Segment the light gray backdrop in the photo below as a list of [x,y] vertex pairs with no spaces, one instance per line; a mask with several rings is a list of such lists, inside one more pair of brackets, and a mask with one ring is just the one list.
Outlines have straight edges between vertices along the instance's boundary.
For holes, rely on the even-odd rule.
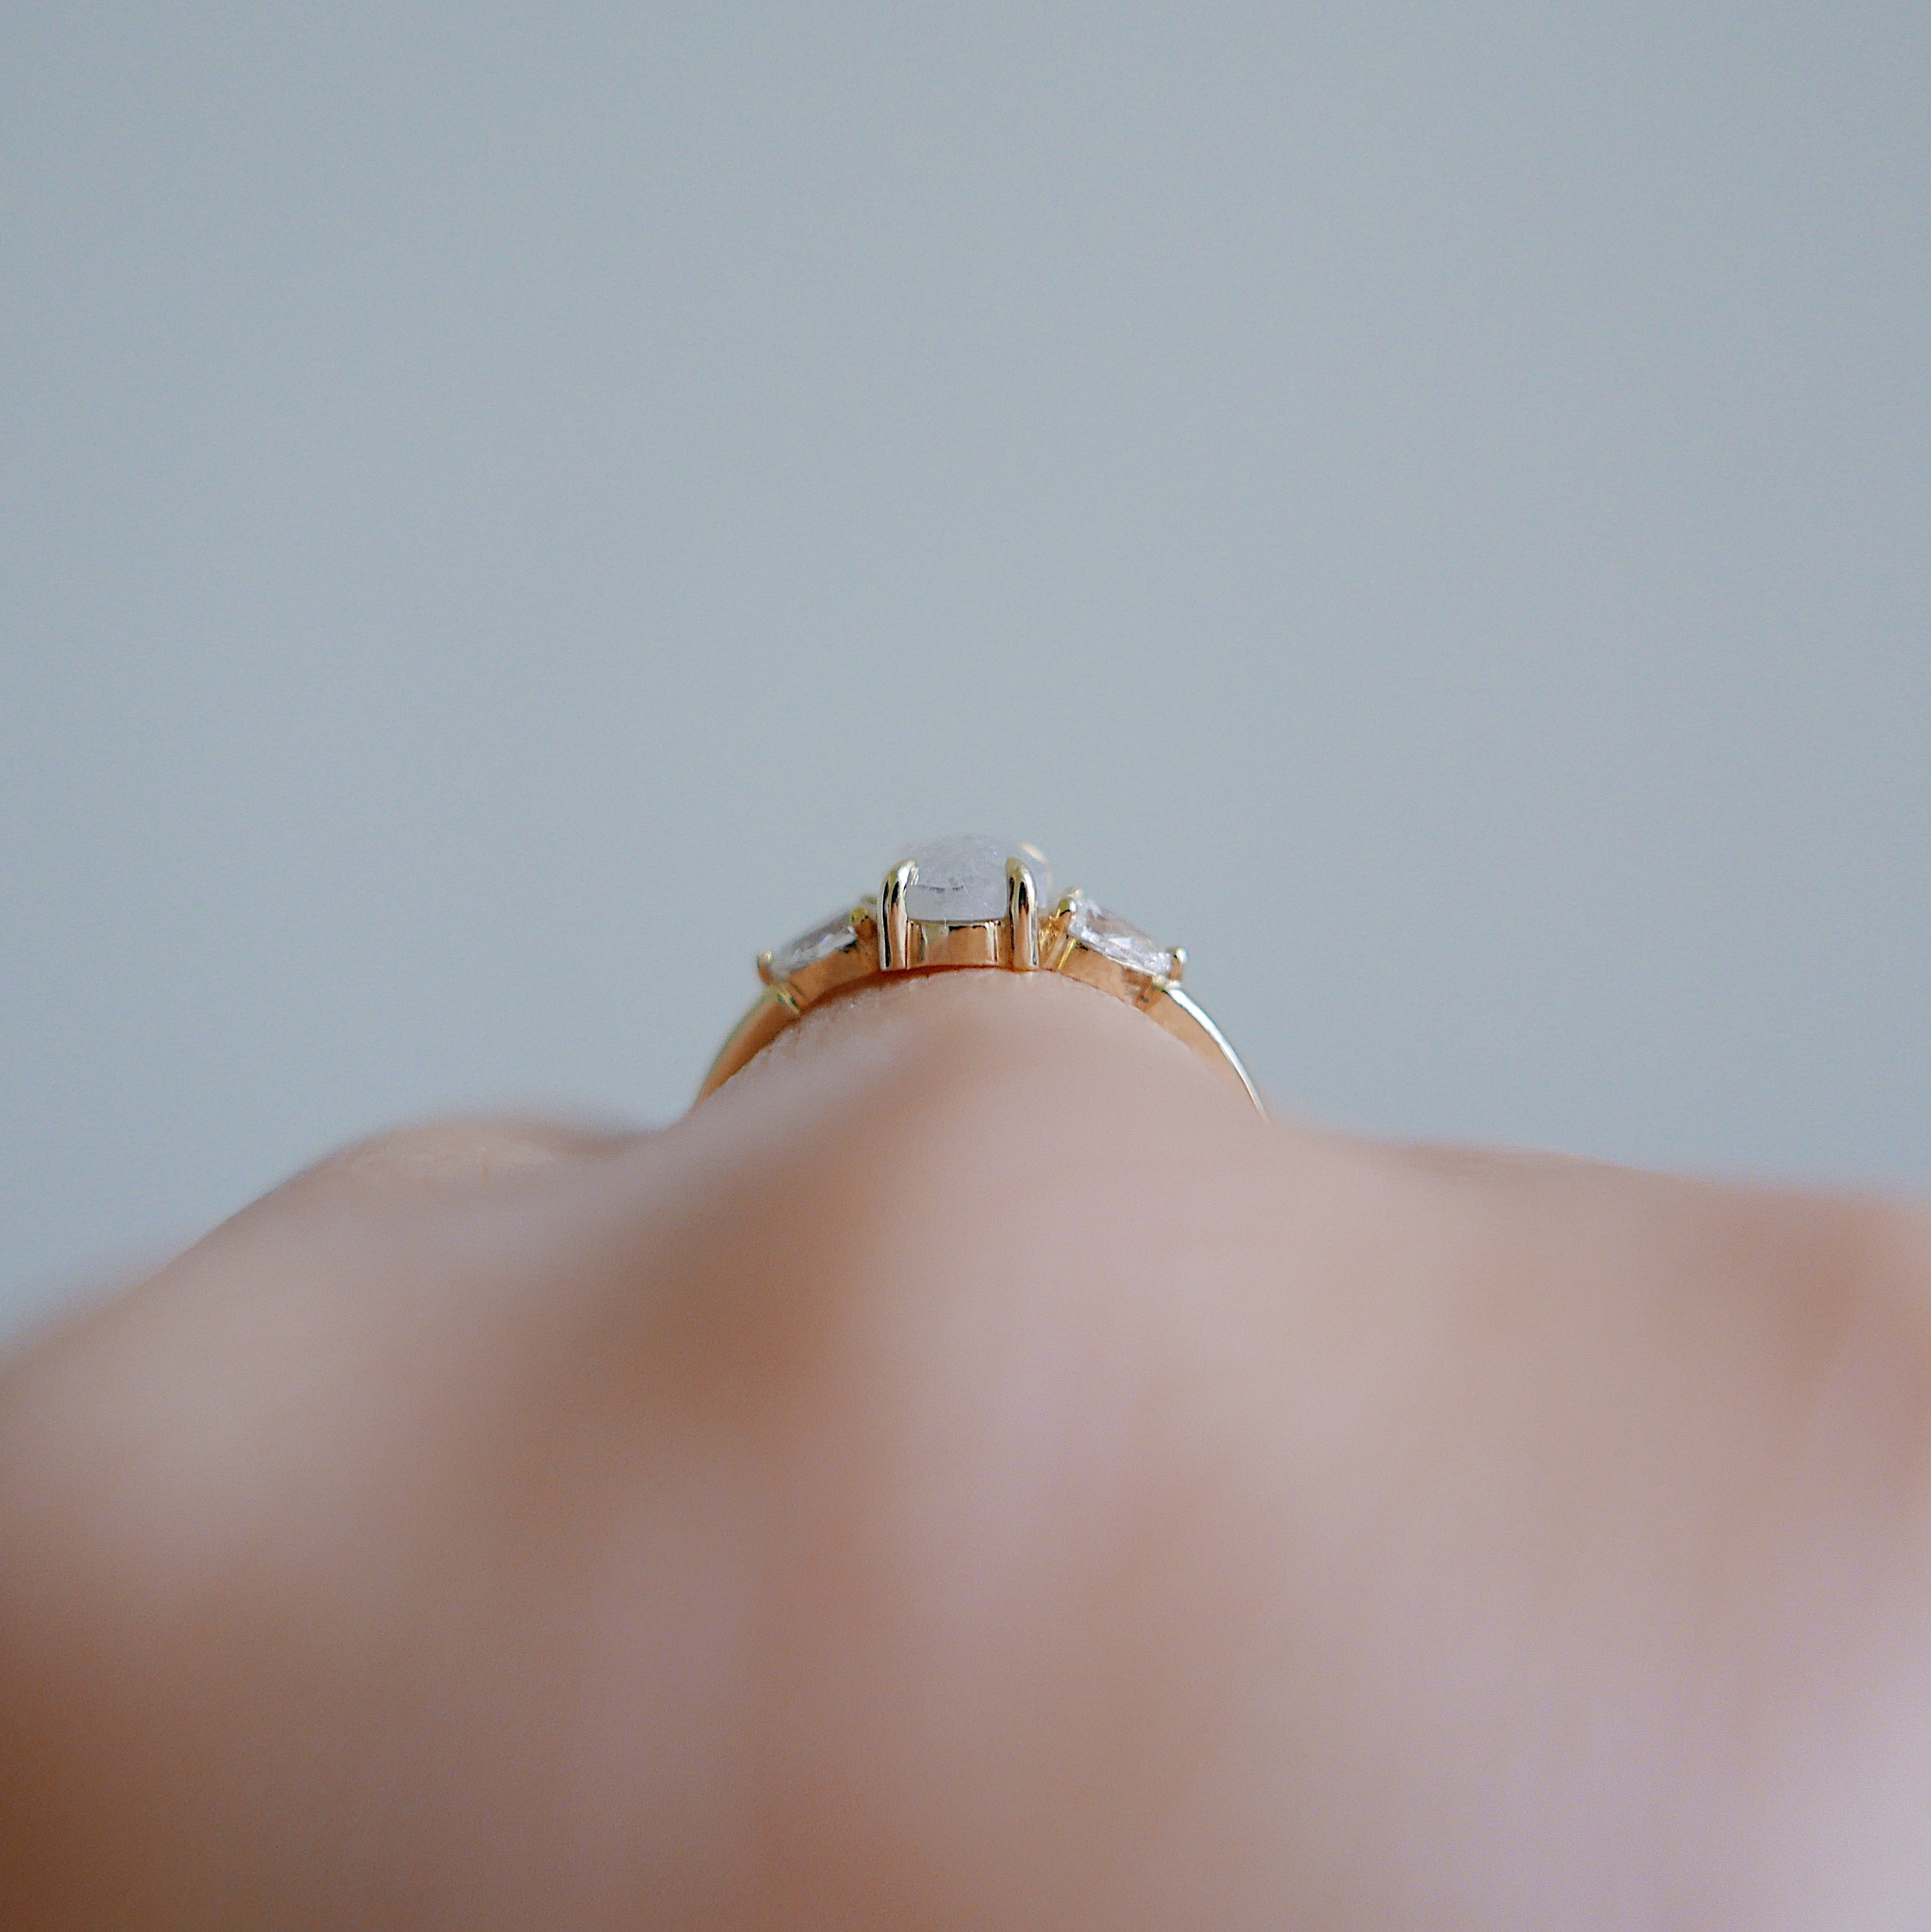
[[0,1320],[16,1323],[88,1272],[187,1237],[333,1142],[425,1111],[532,1099],[661,1119],[677,1112],[752,983],[751,955],[871,881],[893,844],[931,830],[1011,828],[1195,956],[1198,988],[1278,1096],[1375,1130],[1542,1143],[1634,1160],[1921,1186],[1931,1172],[1931,8],[1660,4],[1035,8],[5,8],[0,46]]

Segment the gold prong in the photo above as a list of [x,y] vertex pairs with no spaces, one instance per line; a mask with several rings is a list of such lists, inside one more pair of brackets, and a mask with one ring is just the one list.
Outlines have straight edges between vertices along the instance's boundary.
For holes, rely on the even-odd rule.
[[908,858],[887,873],[882,884],[878,902],[878,927],[880,969],[887,971],[906,970],[910,964],[909,925],[904,904],[904,890],[915,874],[915,863]]
[[1078,888],[1073,888],[1061,894],[1049,921],[1049,947],[1042,946],[1039,962],[1045,969],[1057,971],[1063,969],[1076,945],[1067,928],[1075,908],[1081,895]]
[[762,982],[768,986],[775,983],[772,968],[774,955],[771,950],[765,950],[758,954],[756,962],[757,970]]
[[1169,984],[1177,985],[1183,980],[1187,962],[1187,954],[1184,947],[1174,946],[1169,949],[1172,964],[1171,972],[1167,976]]
[[1015,970],[1036,970],[1040,964],[1035,884],[1032,873],[1022,858],[1015,856],[1007,859],[1008,917],[1010,931],[1011,965]]

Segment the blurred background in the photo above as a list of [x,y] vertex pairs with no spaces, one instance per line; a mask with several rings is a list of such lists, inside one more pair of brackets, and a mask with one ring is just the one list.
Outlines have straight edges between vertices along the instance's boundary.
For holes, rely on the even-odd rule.
[[1615,1159],[1921,1189],[1931,1155],[1931,8],[1656,4],[1108,8],[7,7],[0,23],[0,1324],[18,1325],[99,1271],[160,1254],[345,1137],[427,1112],[528,1102],[661,1121],[679,1112],[754,983],[751,956],[868,886],[904,840],[974,827],[1039,842],[1068,874],[1193,953],[1191,980],[1279,1102],[1378,1132],[1546,1144]]

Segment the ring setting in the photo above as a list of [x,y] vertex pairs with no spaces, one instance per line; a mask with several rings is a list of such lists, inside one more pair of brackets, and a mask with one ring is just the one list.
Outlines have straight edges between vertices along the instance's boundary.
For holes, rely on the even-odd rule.
[[887,870],[877,892],[757,958],[764,992],[725,1042],[700,1090],[700,1100],[715,1090],[817,1004],[889,976],[965,968],[1059,973],[1135,1006],[1175,1036],[1264,1114],[1260,1095],[1230,1043],[1181,986],[1187,958],[1076,889],[1053,899],[1051,867],[1036,848],[975,836],[930,840],[902,854]]

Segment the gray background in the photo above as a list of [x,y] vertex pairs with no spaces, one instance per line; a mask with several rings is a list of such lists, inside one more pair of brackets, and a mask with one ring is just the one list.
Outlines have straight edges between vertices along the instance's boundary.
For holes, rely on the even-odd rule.
[[676,8],[6,7],[0,35],[0,1319],[16,1322],[86,1275],[192,1234],[332,1142],[424,1111],[524,1099],[661,1118],[676,1112],[746,996],[754,950],[832,908],[910,836],[979,825],[1037,839],[1079,880],[1194,950],[1198,988],[1277,1096],[1378,1130],[1540,1142],[1635,1160],[1922,1186],[1931,1168],[1931,787],[1923,748],[1931,716],[1931,8]]

